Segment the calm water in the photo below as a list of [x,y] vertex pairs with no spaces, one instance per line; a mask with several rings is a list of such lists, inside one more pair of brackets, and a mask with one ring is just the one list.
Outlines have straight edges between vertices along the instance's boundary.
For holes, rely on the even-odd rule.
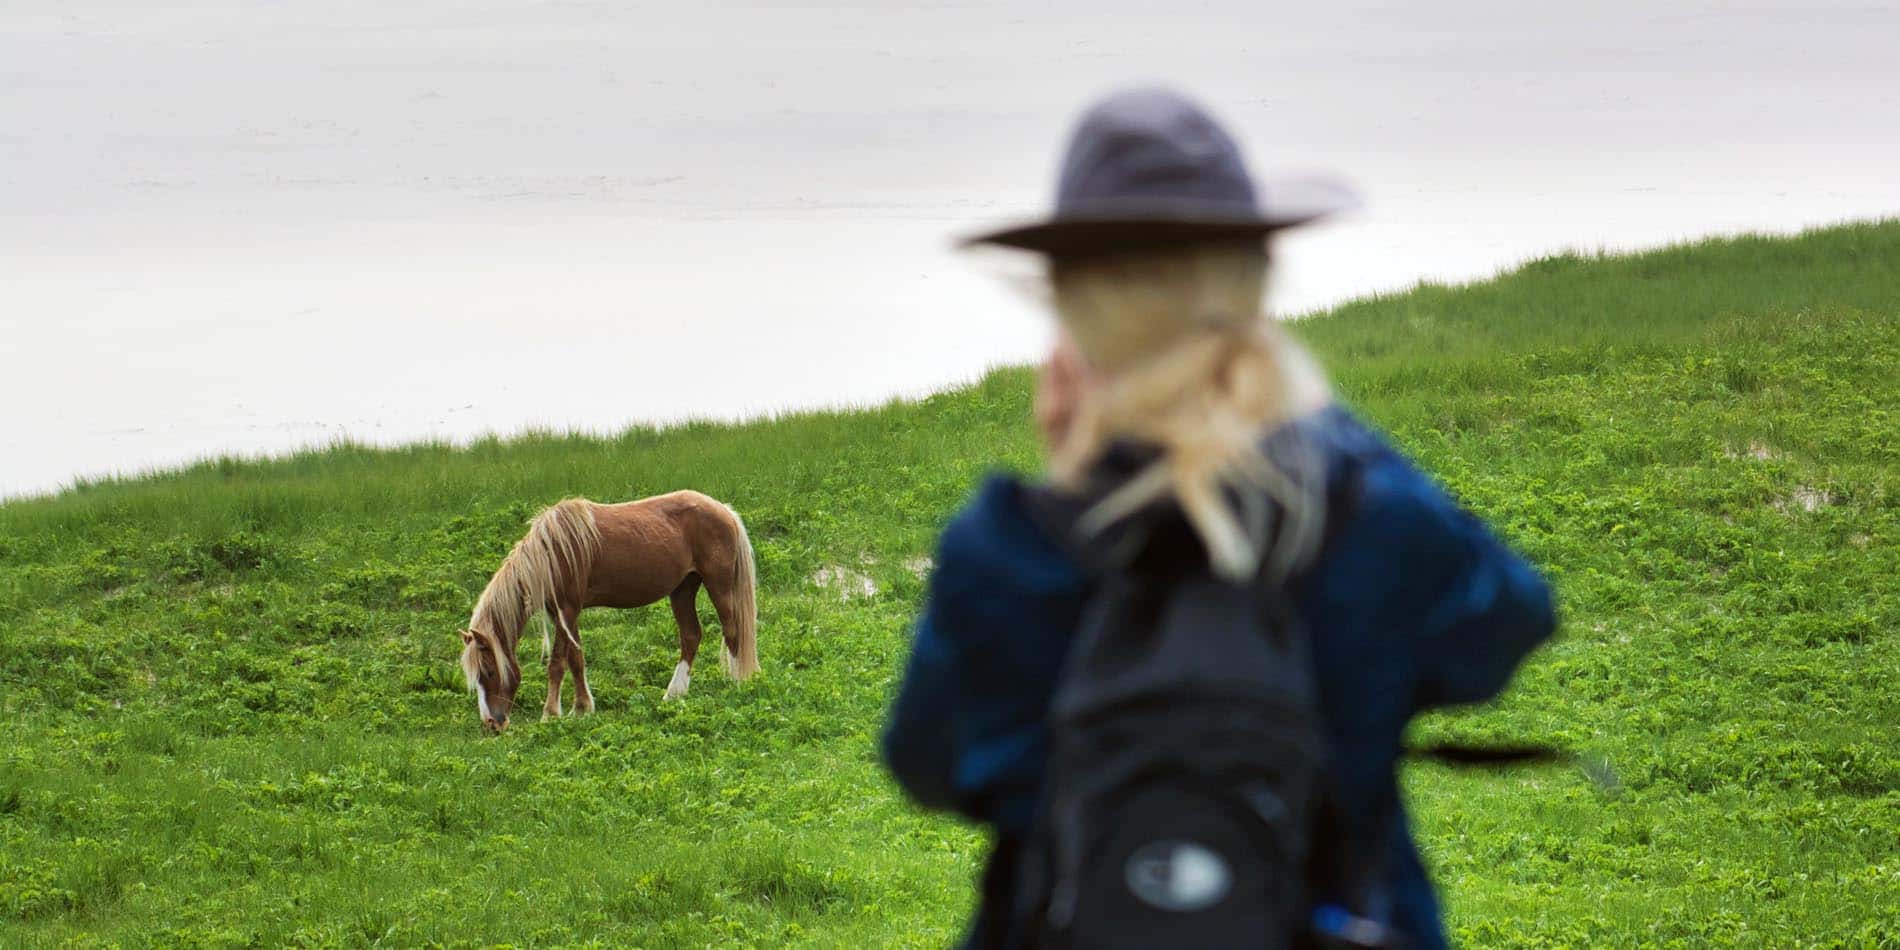
[[952,236],[1041,209],[1067,119],[1085,99],[1120,81],[1160,77],[1202,95],[1238,130],[1261,171],[1336,170],[1358,184],[1367,204],[1358,215],[1286,241],[1274,305],[1290,313],[1422,279],[1470,279],[1550,249],[1638,246],[1735,229],[1779,230],[1899,212],[1900,3],[1496,4],[1325,3],[1274,12],[1258,2],[1181,4],[1164,16],[1150,3],[937,3],[899,12],[882,3],[667,3],[464,0],[151,3],[6,0],[0,25],[0,495],[51,490],[74,476],[135,471],[223,452],[277,452],[346,435],[376,441],[744,415],[921,393],[1036,354],[1048,330],[1035,308],[997,277],[1008,264],[950,253]]

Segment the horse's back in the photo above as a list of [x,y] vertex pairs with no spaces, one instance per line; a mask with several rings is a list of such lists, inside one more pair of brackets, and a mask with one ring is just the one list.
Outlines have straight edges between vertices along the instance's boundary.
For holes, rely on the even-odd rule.
[[681,490],[654,498],[673,520],[693,554],[695,569],[703,573],[729,573],[735,558],[739,557],[745,545],[740,539],[743,528],[736,513],[728,506],[716,499],[697,491]]
[[601,543],[588,588],[587,606],[640,606],[669,595],[690,573],[712,570],[712,562],[731,558],[733,514],[722,503],[698,491],[683,490],[634,501],[612,504],[593,503]]

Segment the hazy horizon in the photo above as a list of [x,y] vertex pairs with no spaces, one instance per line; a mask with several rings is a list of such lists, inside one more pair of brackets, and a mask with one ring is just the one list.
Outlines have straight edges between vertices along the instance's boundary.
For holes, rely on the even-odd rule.
[[1008,4],[951,2],[893,12],[873,3],[664,5],[574,1],[262,4],[225,0],[158,10],[136,3],[8,4],[0,21],[0,330],[14,358],[0,385],[0,497],[51,490],[73,479],[224,454],[276,453],[345,437],[376,443],[741,416],[920,394],[1038,354],[1047,322],[980,261],[950,251],[956,235],[1042,211],[1067,123],[1088,98],[1128,81],[1169,81],[1200,97],[1234,128],[1258,173],[1331,171],[1359,187],[1362,211],[1282,241],[1273,307],[1287,314],[1426,280],[1465,281],[1558,249],[1622,249],[1747,230],[1776,232],[1900,213],[1900,64],[1889,52],[1900,8],[1873,4],[1612,4],[1558,11],[1462,1],[1434,9],[1347,3],[1278,11],[1225,2],[1167,15],[1137,4],[1059,4],[1027,16]]

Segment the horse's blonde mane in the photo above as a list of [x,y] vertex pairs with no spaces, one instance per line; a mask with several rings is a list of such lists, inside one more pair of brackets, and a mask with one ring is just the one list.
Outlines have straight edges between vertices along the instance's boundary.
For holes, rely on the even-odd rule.
[[497,667],[504,688],[511,684],[515,672],[505,661],[498,637],[483,635],[467,645],[460,658],[460,663],[464,673],[468,689],[473,692],[478,690],[480,670],[478,650],[485,649],[489,651]]
[[[585,579],[599,545],[599,533],[591,501],[571,497],[546,508],[534,518],[525,536],[513,548],[481,593],[468,624],[473,631],[492,635],[494,650],[513,652],[521,632],[530,619],[540,618],[545,622],[549,605],[553,604],[558,571],[565,569]],[[473,653],[464,656],[464,666],[467,671]],[[497,662],[505,672],[508,667],[498,654]]]

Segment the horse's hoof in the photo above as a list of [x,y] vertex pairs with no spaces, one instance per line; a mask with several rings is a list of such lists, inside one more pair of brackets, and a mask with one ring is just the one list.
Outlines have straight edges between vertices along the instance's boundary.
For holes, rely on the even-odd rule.
[[684,697],[689,689],[691,672],[690,666],[682,660],[676,667],[664,697],[669,700]]

